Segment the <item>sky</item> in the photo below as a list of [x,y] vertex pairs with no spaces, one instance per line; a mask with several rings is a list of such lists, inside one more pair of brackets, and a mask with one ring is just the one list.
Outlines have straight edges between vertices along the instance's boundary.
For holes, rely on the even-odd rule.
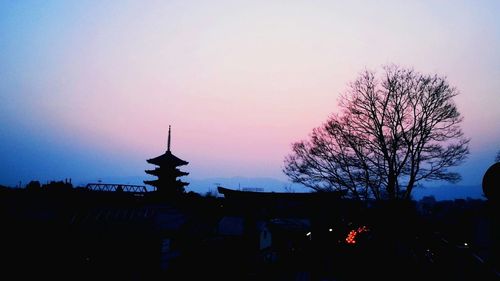
[[500,1],[155,1],[0,1],[0,184],[14,185],[36,179],[43,181],[71,178],[78,183],[109,177],[145,176],[144,169],[153,168],[144,160],[160,155],[166,150],[168,126],[172,125],[172,153],[191,163],[184,167],[193,179],[235,177],[287,179],[282,172],[284,157],[291,152],[292,143],[306,138],[314,127],[320,126],[333,113],[338,112],[337,100],[363,69],[380,70],[381,66],[394,63],[423,73],[444,75],[460,92],[455,101],[464,118],[462,129],[471,140],[469,160],[457,169],[463,176],[462,185],[480,185],[482,177],[500,148],[500,51]]

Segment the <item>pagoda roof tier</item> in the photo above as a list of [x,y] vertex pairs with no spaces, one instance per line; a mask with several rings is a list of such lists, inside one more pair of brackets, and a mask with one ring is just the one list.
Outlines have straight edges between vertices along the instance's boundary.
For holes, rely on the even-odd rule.
[[187,165],[189,162],[183,160],[179,158],[172,154],[170,150],[167,150],[165,153],[157,157],[150,159],[147,160],[148,163],[160,166],[174,166],[174,167],[178,166]]
[[180,185],[185,186],[189,185],[189,183],[178,180],[175,182],[178,184],[182,184]]
[[161,168],[157,168],[153,170],[145,170],[146,173],[151,175],[158,176],[167,175],[176,177],[185,176],[190,175],[188,174],[190,173],[181,171],[178,169],[170,170],[166,170]]
[[[166,185],[164,182],[157,179],[155,180],[148,180],[142,181],[146,184],[151,185],[157,187],[159,187],[165,185],[168,187],[169,184],[167,183]],[[176,180],[174,183],[174,184],[182,186],[186,186],[190,184],[189,183],[183,182],[179,180]]]

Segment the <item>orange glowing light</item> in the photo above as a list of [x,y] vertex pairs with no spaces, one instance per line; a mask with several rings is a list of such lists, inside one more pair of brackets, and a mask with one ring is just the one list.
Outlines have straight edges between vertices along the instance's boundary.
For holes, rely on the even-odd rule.
[[356,236],[361,233],[366,232],[369,230],[366,226],[361,226],[354,230],[351,230],[348,234],[345,240],[347,244],[356,244]]

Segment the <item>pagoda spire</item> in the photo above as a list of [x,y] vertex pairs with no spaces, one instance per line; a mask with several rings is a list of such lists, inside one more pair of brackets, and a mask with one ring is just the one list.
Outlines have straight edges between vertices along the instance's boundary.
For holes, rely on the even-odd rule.
[[171,141],[171,127],[169,124],[168,138],[168,142],[167,151],[170,151]]
[[164,194],[177,195],[184,193],[185,191],[184,187],[188,185],[189,183],[181,181],[178,177],[187,176],[189,173],[181,171],[178,167],[189,164],[188,162],[181,159],[172,154],[171,150],[171,127],[169,124],[168,136],[167,151],[163,154],[157,157],[147,160],[147,162],[156,166],[154,169],[144,171],[148,174],[157,177],[157,179],[144,181],[144,183],[155,187],[157,192]]

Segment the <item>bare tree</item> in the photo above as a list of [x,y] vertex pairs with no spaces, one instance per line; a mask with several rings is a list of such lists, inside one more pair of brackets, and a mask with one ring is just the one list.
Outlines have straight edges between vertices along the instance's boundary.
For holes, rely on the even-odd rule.
[[453,182],[460,181],[460,174],[448,170],[448,168],[461,164],[469,153],[468,146],[469,140],[465,138],[460,127],[462,118],[453,101],[458,92],[455,88],[450,86],[445,78],[434,75],[423,75],[411,69],[405,69],[393,65],[384,67],[384,74],[377,78],[375,72],[366,70],[360,74],[357,80],[350,84],[346,93],[340,98],[339,105],[341,112],[330,117],[325,124],[313,130],[309,140],[304,140],[293,144],[293,153],[286,157],[284,171],[294,182],[300,183],[317,191],[343,191],[350,197],[358,199],[409,199],[414,186],[421,180],[442,180]]

